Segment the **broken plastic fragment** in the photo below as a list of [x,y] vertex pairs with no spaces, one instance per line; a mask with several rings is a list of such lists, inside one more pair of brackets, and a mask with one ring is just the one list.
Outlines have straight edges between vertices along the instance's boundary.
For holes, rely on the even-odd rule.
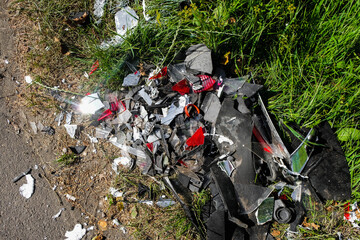
[[174,200],[170,199],[166,199],[160,198],[159,201],[156,202],[156,205],[162,208],[165,208],[173,205],[177,203]]
[[146,153],[141,150],[122,144],[119,144],[116,137],[112,137],[114,138],[110,138],[109,141],[110,142],[117,147],[123,150],[140,158],[146,159]]
[[220,111],[221,105],[219,98],[214,94],[212,93],[207,93],[203,102],[201,108],[205,115],[204,116],[204,120],[214,123],[215,123],[218,115]]
[[194,147],[198,146],[203,145],[205,140],[204,131],[202,127],[200,127],[190,138],[186,140],[186,148],[184,149],[188,150]]
[[113,112],[109,109],[106,110],[102,113],[98,119],[98,121],[100,121],[104,119],[110,118],[113,114]]
[[80,224],[76,224],[73,230],[71,231],[66,231],[65,235],[66,239],[64,240],[81,240],[82,238],[86,233],[86,229],[81,227],[83,226]]
[[162,118],[161,119],[161,124],[168,125],[169,125],[176,116],[184,112],[184,108],[189,102],[189,97],[185,96],[181,96],[180,98],[179,96],[179,102],[178,107],[173,104],[170,107],[166,116]]
[[110,194],[114,197],[117,198],[117,197],[121,197],[123,196],[123,192],[121,192],[115,188],[111,187],[109,189]]
[[[201,85],[199,85],[197,84],[198,82],[195,82],[192,86],[192,88],[195,93],[199,93],[205,91],[206,91],[212,88],[216,81],[211,77],[206,75],[199,75]],[[196,85],[194,84],[196,83]]]
[[145,101],[148,105],[152,105],[152,100],[150,96],[148,96],[150,95],[146,93],[144,88],[142,88],[138,93]]
[[149,21],[151,19],[147,13],[146,15],[146,7],[145,0],[143,0],[142,3],[143,10],[143,14],[145,21]]
[[69,148],[73,153],[78,155],[82,153],[86,148],[86,146],[72,146],[74,147],[69,147]]
[[65,127],[67,132],[71,138],[75,138],[75,137],[77,133],[78,126],[76,125],[71,125],[65,124],[64,127]]
[[84,97],[84,98],[81,99],[81,102],[79,106],[79,111],[85,114],[95,114],[95,112],[99,110],[105,106],[99,98],[99,97],[97,93],[95,93]]
[[63,210],[64,212],[65,208],[61,208],[58,213],[52,216],[52,219],[56,219],[56,218],[60,217],[60,216]]
[[189,48],[186,52],[187,57],[185,59],[185,63],[187,68],[194,70],[205,73],[211,74],[213,70],[213,68],[211,56],[211,50],[204,44],[197,44],[199,45],[194,45]]
[[165,65],[165,67],[161,69],[161,71],[157,74],[149,78],[151,80],[161,78],[161,77],[165,77],[167,74],[167,68]]
[[179,92],[182,95],[188,94],[190,91],[190,86],[188,84],[186,79],[183,79],[172,87],[172,90],[175,91]]
[[35,180],[30,174],[26,174],[28,175],[25,175],[27,182],[27,183],[22,185],[19,189],[21,195],[26,198],[29,199],[32,195],[34,191],[35,187]]
[[128,168],[132,168],[133,164],[133,160],[127,157],[120,157],[115,159],[114,160],[114,161],[112,165],[112,168],[117,174],[118,172],[117,166],[120,164],[123,165],[123,166]]
[[26,83],[31,84],[33,80],[32,80],[31,76],[25,76],[25,79]]
[[124,78],[122,86],[136,86],[138,84],[140,77],[140,71],[137,71],[128,75]]
[[97,138],[101,138],[105,139],[108,138],[108,137],[112,130],[112,128],[107,127],[104,129],[100,128],[96,128],[96,130],[95,137]]
[[65,120],[66,124],[70,125],[71,124],[72,116],[72,112],[68,112],[66,115],[66,119]]
[[256,218],[258,225],[262,225],[272,220],[274,212],[274,206],[275,202],[273,197],[269,197],[263,201],[255,213]]
[[311,129],[305,138],[295,151],[290,155],[291,161],[292,171],[299,173],[301,173],[301,172],[307,163],[309,159],[309,155],[307,151],[308,145],[307,146],[307,141],[309,141],[315,133],[314,129]]
[[115,118],[112,122],[112,124],[120,124],[127,123],[132,116],[131,112],[129,110],[125,110],[125,111],[119,114],[118,114],[117,118]]
[[99,61],[97,59],[92,66],[91,69],[91,70],[88,75],[89,76],[92,74],[98,69],[99,65]]
[[66,194],[65,197],[70,200],[73,201],[77,200],[76,199],[75,197],[69,194]]
[[35,122],[29,122],[30,126],[32,129],[35,135],[36,133],[37,135],[37,127]]
[[218,165],[221,169],[223,171],[230,177],[231,177],[231,175],[235,168],[234,167],[230,160],[223,160],[225,161],[220,161],[217,163]]

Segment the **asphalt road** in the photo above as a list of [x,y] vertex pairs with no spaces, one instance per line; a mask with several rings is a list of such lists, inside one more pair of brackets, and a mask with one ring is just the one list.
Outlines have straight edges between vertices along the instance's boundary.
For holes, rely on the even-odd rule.
[[[38,239],[65,239],[65,232],[72,230],[77,222],[84,225],[86,218],[81,216],[80,212],[76,210],[71,210],[71,206],[65,200],[63,205],[44,176],[44,172],[39,168],[44,166],[36,156],[30,145],[27,141],[22,128],[17,135],[18,127],[16,122],[18,109],[11,109],[8,103],[16,100],[15,83],[11,77],[16,77],[18,81],[23,82],[21,78],[17,67],[13,58],[15,53],[14,44],[14,33],[9,24],[9,19],[5,7],[6,7],[5,0],[0,0],[0,134],[0,233],[0,240],[4,239],[20,239],[25,240]],[[25,183],[27,179],[23,178],[16,183],[12,183],[14,178],[29,168],[33,169],[31,174],[35,179],[35,190],[33,195],[28,199],[24,198],[19,192],[19,187]],[[52,219],[52,216],[59,212],[61,208],[67,209],[56,219]],[[92,235],[91,231],[84,239],[88,238]],[[3,61],[8,60],[8,65]],[[38,169],[35,169],[35,165],[38,165]]]

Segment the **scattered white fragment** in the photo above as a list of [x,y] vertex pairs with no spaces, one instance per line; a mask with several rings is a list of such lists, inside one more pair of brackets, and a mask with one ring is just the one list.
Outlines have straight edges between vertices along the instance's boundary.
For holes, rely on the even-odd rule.
[[96,0],[94,4],[94,16],[99,19],[99,22],[101,21],[100,18],[103,16],[104,12],[104,8],[106,1],[107,0]]
[[88,79],[89,77],[88,73],[86,72],[84,72],[84,77]]
[[64,240],[78,240],[82,239],[82,238],[86,233],[86,229],[83,229],[81,224],[76,224],[73,230],[71,231],[66,231],[65,235],[66,239]]
[[95,227],[93,226],[91,226],[87,228],[86,231],[91,231],[95,229]]
[[34,165],[34,170],[37,170],[38,169],[38,165]]
[[359,224],[359,219],[357,215],[357,213],[359,210],[358,206],[356,201],[355,203],[350,205],[351,211],[345,213],[344,218],[344,220],[346,220],[350,222],[354,228],[360,228]]
[[88,134],[87,135],[89,138],[91,143],[98,143],[98,139],[95,137],[93,137]]
[[26,83],[31,84],[33,80],[32,80],[31,76],[27,75],[29,76],[25,76],[25,79]]
[[143,0],[142,4],[143,10],[143,15],[145,20],[148,21],[150,20],[150,18],[148,14],[146,14],[146,7],[145,0]]
[[127,233],[127,231],[125,227],[123,226],[119,228],[121,229],[120,230],[125,234]]
[[70,125],[71,124],[72,116],[72,112],[68,112],[66,116],[66,124]]
[[77,125],[73,125],[65,124],[64,127],[65,127],[67,132],[71,138],[75,138],[76,132],[78,128],[78,126]]
[[113,219],[112,223],[114,224],[112,225],[120,226],[121,224],[118,219],[114,218],[116,219]]
[[153,201],[149,200],[140,200],[139,203],[141,203],[145,204],[149,206],[153,206]]
[[150,96],[148,96],[150,95],[146,93],[144,88],[142,89],[137,93],[145,100],[145,101],[148,105],[152,105],[152,100]]
[[116,137],[113,137],[109,139],[109,142],[116,146],[117,147],[123,150],[140,158],[145,159],[146,159],[146,155],[144,151],[122,144],[119,144]]
[[66,193],[65,197],[70,200],[73,201],[77,200],[76,199],[74,196],[67,194]]
[[27,182],[27,183],[22,185],[19,189],[21,195],[26,198],[29,199],[32,195],[34,191],[35,187],[35,181],[33,177],[29,174],[28,174],[26,175],[25,175]]
[[4,61],[5,64],[9,64],[9,62],[6,58]]
[[99,110],[104,107],[104,105],[100,99],[97,93],[93,93],[81,99],[81,102],[79,106],[79,111],[85,114],[95,114],[96,111]]
[[160,198],[159,201],[156,202],[156,205],[162,208],[165,208],[173,205],[177,203],[171,199],[166,199]]
[[120,157],[115,159],[114,160],[114,161],[112,165],[112,168],[117,174],[118,172],[117,166],[120,164],[126,167],[130,168],[131,166],[131,159],[128,157]]
[[221,135],[217,135],[219,136],[218,140],[220,144],[223,142],[227,142],[231,145],[235,144],[234,143],[232,140],[227,137]]
[[121,192],[118,190],[112,187],[110,187],[109,190],[111,195],[116,198],[118,197],[122,197],[123,196],[123,192]]
[[35,135],[36,133],[37,135],[37,127],[35,122],[29,122],[30,126],[32,129]]
[[56,190],[57,186],[58,185],[54,185],[52,189],[54,192]]
[[52,219],[56,219],[56,218],[60,217],[60,216],[63,210],[64,212],[65,208],[61,208],[58,213],[53,216],[52,215]]

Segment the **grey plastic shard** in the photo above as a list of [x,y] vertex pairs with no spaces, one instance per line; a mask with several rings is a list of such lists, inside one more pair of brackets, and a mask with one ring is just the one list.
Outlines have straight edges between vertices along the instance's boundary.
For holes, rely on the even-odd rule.
[[146,155],[144,151],[138,149],[122,144],[118,143],[116,137],[112,137],[114,138],[110,138],[109,141],[111,143],[122,150],[123,150],[140,158],[145,159],[146,159]]
[[250,77],[248,76],[249,75],[238,78],[224,78],[224,87],[223,92],[227,94],[227,95],[231,95],[236,93],[238,89],[242,87],[248,79]]
[[165,208],[176,204],[176,202],[174,200],[170,199],[166,199],[160,198],[159,201],[156,202],[156,205],[162,208]]
[[140,77],[140,71],[136,71],[135,73],[132,73],[128,75],[124,78],[122,86],[136,86],[138,84]]
[[[252,124],[250,115],[239,113],[234,107],[234,102],[232,99],[226,98],[223,102],[215,124],[216,134],[224,137],[215,138],[220,154],[226,154],[230,152],[234,152],[233,156],[235,159],[234,165],[235,169],[232,175],[232,181],[237,184],[246,184],[253,183],[255,176],[252,157],[251,148]],[[227,140],[222,140],[225,136]]]
[[130,111],[129,110],[125,110],[125,111],[119,114],[118,115],[112,122],[112,124],[123,124],[128,122],[132,115]]
[[189,102],[189,97],[185,95],[180,97],[179,98],[178,106],[175,106],[175,104],[172,104],[169,109],[167,115],[162,118],[161,119],[161,124],[168,125],[169,125],[176,116],[182,113],[183,113],[185,107]]
[[144,88],[142,88],[138,93],[145,101],[148,105],[152,105],[152,100],[149,94],[146,93]]
[[216,95],[212,93],[207,93],[201,107],[201,110],[205,113],[204,118],[204,120],[214,123],[215,123],[217,118],[220,111],[221,105],[220,101]]
[[185,63],[186,67],[192,70],[193,70],[205,73],[210,74],[212,73],[213,69],[211,54],[211,50],[204,44],[197,44],[199,45],[194,45],[189,48],[186,52],[187,57],[185,59]]
[[78,125],[73,125],[65,124],[64,126],[67,132],[71,138],[75,138],[77,133],[78,127]]
[[101,138],[106,139],[109,135],[112,130],[112,128],[106,128],[104,129],[100,128],[96,128],[96,130],[95,137],[97,138]]

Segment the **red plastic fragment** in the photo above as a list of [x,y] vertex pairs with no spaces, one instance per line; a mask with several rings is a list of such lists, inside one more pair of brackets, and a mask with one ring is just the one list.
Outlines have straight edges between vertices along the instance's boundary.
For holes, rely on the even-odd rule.
[[186,145],[188,146],[184,149],[188,150],[193,147],[199,146],[204,144],[204,138],[205,140],[204,131],[202,127],[200,127],[191,137],[186,140]]
[[350,203],[346,203],[345,205],[345,209],[344,216],[348,221],[350,218]]
[[198,78],[199,76],[201,82],[202,88],[198,89],[194,89],[193,87],[193,91],[196,93],[199,93],[207,90],[213,87],[213,86],[216,82],[212,77],[205,75],[198,75]]
[[282,200],[288,200],[286,195],[284,194],[282,194],[279,198]]
[[260,133],[256,128],[254,125],[253,131],[252,131],[256,138],[259,142],[263,148],[264,150],[265,151],[272,154],[273,152],[271,148],[266,142],[263,138]]
[[88,74],[89,76],[95,72],[99,66],[99,62],[97,59],[92,66],[91,69],[90,73]]
[[153,144],[154,143],[146,143],[146,145],[151,152],[153,152],[154,149]]
[[167,75],[167,66],[163,68],[162,68],[160,72],[157,74],[151,77],[150,80],[155,79],[157,79],[163,77]]
[[184,166],[187,167],[188,167],[186,163],[180,159],[179,161],[178,159],[178,163],[179,163]]
[[113,112],[109,109],[106,110],[102,113],[98,119],[98,121],[108,118],[113,115]]
[[190,88],[188,84],[186,79],[184,79],[180,81],[172,87],[172,90],[175,91],[179,92],[182,95],[186,94],[190,92]]

